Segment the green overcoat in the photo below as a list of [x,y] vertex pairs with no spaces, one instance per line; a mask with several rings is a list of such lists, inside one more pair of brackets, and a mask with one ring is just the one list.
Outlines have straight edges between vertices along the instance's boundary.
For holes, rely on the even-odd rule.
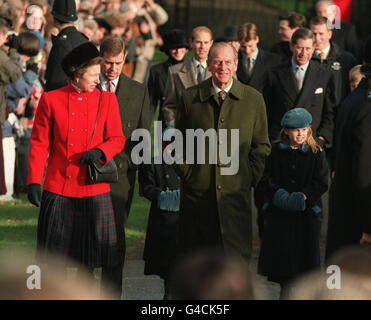
[[[201,129],[205,131],[211,128],[216,129],[217,135],[215,146],[217,158],[213,165],[207,150],[205,154],[205,164],[198,164],[196,160],[200,153],[196,148],[197,142],[194,143],[195,164],[186,163],[173,165],[181,179],[181,200],[178,239],[179,252],[184,253],[195,250],[201,245],[208,244],[209,234],[214,232],[210,226],[214,225],[213,219],[219,219],[220,236],[222,244],[226,253],[236,254],[246,259],[250,258],[252,246],[251,187],[256,186],[263,173],[265,160],[270,151],[265,103],[261,94],[253,88],[243,84],[235,79],[230,90],[221,106],[219,102],[210,78],[198,85],[185,90],[177,108],[176,121],[176,127],[183,132],[183,148],[189,147],[190,139],[186,139],[186,129]],[[232,151],[238,162],[238,171],[232,175],[222,174],[221,170],[230,167],[218,154],[225,146],[228,151],[227,155],[230,156]],[[238,141],[234,140],[235,147],[231,140],[231,129],[238,129]],[[205,139],[206,150],[213,145],[209,140]],[[227,129],[227,136],[223,137],[221,129]],[[188,150],[184,154],[189,156],[193,154]]]

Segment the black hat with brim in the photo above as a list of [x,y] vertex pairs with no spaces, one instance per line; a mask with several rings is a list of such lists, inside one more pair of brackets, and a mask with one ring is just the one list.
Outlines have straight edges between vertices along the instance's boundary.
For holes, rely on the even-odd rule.
[[238,26],[234,25],[230,26],[228,26],[224,28],[223,35],[215,40],[217,41],[215,42],[221,42],[234,41],[238,41],[238,37],[237,33],[238,29]]
[[99,52],[95,45],[91,42],[85,42],[72,50],[66,55],[62,61],[62,67],[67,76],[70,77],[78,70],[83,68],[93,59],[99,56]]
[[179,29],[173,29],[168,31],[163,35],[163,39],[164,45],[160,47],[161,52],[162,51],[166,51],[172,49],[184,48],[189,49],[190,47],[187,41],[185,32],[183,30]]
[[78,17],[76,13],[76,7],[75,0],[54,0],[53,7],[51,13],[57,20],[68,23],[68,22],[72,22],[77,21]]

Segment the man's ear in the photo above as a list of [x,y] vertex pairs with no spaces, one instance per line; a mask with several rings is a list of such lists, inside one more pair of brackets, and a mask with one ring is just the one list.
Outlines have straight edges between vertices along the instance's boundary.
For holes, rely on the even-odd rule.
[[294,46],[290,40],[289,44],[291,52],[295,51],[294,50]]

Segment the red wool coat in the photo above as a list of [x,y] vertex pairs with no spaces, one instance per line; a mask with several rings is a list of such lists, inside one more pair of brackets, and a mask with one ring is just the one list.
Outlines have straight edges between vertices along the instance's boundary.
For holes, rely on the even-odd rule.
[[[89,184],[87,177],[87,164],[80,164],[79,160],[89,147],[97,115],[100,92],[97,88],[92,92],[84,92],[80,93],[69,83],[68,85],[57,90],[43,93],[39,103],[31,136],[30,143],[28,178],[27,184],[42,184],[44,169],[48,157],[48,162],[43,189],[63,196],[80,198],[105,193],[110,191],[109,183]],[[125,142],[125,138],[123,134],[118,104],[115,94],[106,92],[102,92],[101,102],[96,130],[90,149],[100,148],[108,161],[123,149]],[[102,140],[105,131],[105,141]]]

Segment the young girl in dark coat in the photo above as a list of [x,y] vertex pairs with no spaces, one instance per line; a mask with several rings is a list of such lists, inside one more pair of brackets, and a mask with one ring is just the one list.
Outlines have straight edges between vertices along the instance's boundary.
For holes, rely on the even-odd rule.
[[264,231],[258,265],[258,273],[267,276],[269,281],[278,282],[281,286],[281,297],[288,283],[296,277],[312,269],[320,267],[320,220],[321,210],[319,206],[320,197],[326,192],[328,185],[328,169],[325,154],[312,136],[311,122],[312,118],[311,114],[303,108],[295,108],[285,113],[281,122],[282,128],[279,142],[273,143],[271,155],[267,158],[265,171],[257,190],[264,196],[264,205],[263,210],[265,217]]
[[[144,274],[149,275],[157,275],[164,279],[164,286],[165,292],[164,299],[168,298],[168,279],[171,266],[174,261],[176,250],[176,233],[179,213],[180,197],[180,179],[175,172],[171,165],[166,164],[162,158],[162,164],[155,164],[152,160],[152,164],[140,166],[139,175],[139,182],[142,188],[144,197],[151,201],[151,205],[146,235],[143,257],[145,263]],[[170,137],[173,127],[167,127],[163,133],[163,141],[167,140],[166,136]],[[163,151],[169,143],[163,142]]]

